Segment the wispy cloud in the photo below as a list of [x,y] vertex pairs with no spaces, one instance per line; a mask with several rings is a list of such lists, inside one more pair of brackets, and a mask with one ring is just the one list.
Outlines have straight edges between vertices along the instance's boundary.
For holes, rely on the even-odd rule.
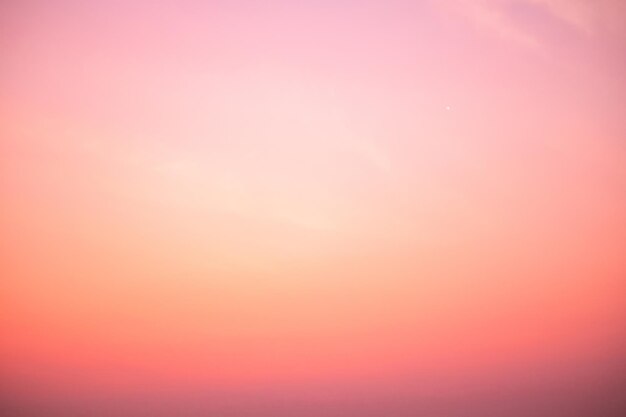
[[452,7],[452,11],[461,15],[468,19],[476,26],[480,29],[487,31],[503,39],[508,40],[528,48],[538,51],[542,51],[541,41],[532,33],[526,30],[515,22],[505,8],[506,0],[480,0],[476,1],[458,0],[450,2]]
[[556,18],[566,23],[575,28],[580,32],[590,36],[596,35],[603,32],[623,38],[626,32],[623,29],[623,20],[626,13],[626,2],[618,0],[528,0],[528,2],[538,6],[543,7]]
[[620,21],[626,13],[626,2],[615,0],[600,0],[596,1],[584,0],[450,0],[435,3],[440,7],[459,15],[471,21],[477,28],[491,33],[503,39],[539,52],[545,52],[546,39],[540,34],[533,30],[531,25],[523,25],[515,15],[516,6],[529,6],[573,29],[583,36],[591,37],[606,34],[624,39],[626,34]]

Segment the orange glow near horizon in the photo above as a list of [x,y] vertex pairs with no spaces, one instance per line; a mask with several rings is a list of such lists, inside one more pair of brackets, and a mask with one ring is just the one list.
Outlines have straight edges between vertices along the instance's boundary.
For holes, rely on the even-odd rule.
[[[572,393],[598,389],[609,396],[624,361],[626,270],[626,101],[624,7],[620,1],[577,2],[551,0],[266,2],[92,2],[34,1],[2,3],[3,43],[0,76],[0,324],[0,392],[7,410],[18,410],[22,401],[45,398],[32,415],[55,415],[45,407],[82,407],[92,396],[139,396],[143,405],[163,401],[163,388],[177,393],[228,392],[240,408],[228,415],[264,415],[286,397],[295,403],[288,416],[332,415],[405,416],[412,408],[393,396],[440,398],[446,411],[461,388],[528,381],[531,372],[545,382],[570,377]],[[466,415],[487,415],[491,400],[467,400]],[[351,411],[349,404],[381,398],[380,413]],[[101,415],[138,415],[136,408],[110,410]],[[241,405],[255,395],[266,398],[265,406]],[[589,380],[598,380],[611,388],[587,388]],[[315,410],[323,402],[331,414]]]

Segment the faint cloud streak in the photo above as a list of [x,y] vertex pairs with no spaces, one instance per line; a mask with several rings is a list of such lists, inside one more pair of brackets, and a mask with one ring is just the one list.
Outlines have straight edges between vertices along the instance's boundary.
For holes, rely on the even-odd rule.
[[451,0],[444,2],[436,2],[436,6],[470,20],[477,28],[496,35],[500,38],[533,50],[540,53],[546,53],[546,39],[528,27],[516,20],[513,10],[515,5],[524,5],[539,9],[543,13],[566,25],[582,35],[589,37],[608,35],[624,39],[626,34],[620,21],[626,13],[626,2],[609,0],[589,1],[581,0]]

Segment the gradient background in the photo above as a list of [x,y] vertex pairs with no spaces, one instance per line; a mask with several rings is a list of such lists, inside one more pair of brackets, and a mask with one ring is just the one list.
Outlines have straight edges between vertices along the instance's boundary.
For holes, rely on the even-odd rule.
[[0,3],[0,401],[3,416],[207,416],[304,417],[335,416],[598,417],[626,415],[626,155],[626,2],[615,0],[483,0],[119,1],[5,0]]

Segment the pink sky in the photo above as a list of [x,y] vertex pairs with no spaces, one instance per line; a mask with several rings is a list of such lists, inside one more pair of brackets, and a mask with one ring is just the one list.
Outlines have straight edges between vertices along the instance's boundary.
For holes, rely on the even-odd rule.
[[[238,404],[232,415],[282,415],[273,408],[282,401],[292,401],[287,415],[416,415],[406,398],[437,397],[444,408],[458,400],[472,417],[503,406],[520,407],[544,384],[561,391],[612,396],[617,364],[624,363],[626,248],[626,3],[617,0],[281,1],[82,2],[34,0],[1,4],[0,129],[0,263],[2,282],[0,363],[7,408],[44,397],[32,415],[51,415],[53,405],[80,410],[96,395],[131,398],[145,406],[164,399],[155,393],[168,387],[173,404],[203,391]],[[513,384],[521,391],[510,398],[454,397],[462,388]],[[372,401],[370,414],[351,406]],[[131,406],[112,414],[139,415]]]

